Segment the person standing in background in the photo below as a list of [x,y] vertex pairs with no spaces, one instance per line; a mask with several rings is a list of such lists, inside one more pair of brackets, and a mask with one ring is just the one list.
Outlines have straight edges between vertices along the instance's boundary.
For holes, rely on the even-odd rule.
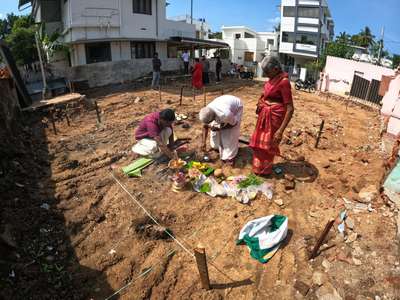
[[222,63],[221,59],[219,58],[221,57],[217,57],[216,68],[216,77],[217,82],[220,82],[221,80]]
[[189,50],[185,50],[181,57],[184,63],[184,74],[187,75],[189,74],[189,65],[190,55],[188,51]]
[[158,89],[160,86],[160,79],[161,65],[162,65],[161,61],[158,57],[158,53],[156,52],[155,51],[152,62],[153,66],[153,71],[152,88],[154,89]]
[[200,89],[203,87],[203,66],[200,62],[199,58],[195,58],[194,67],[193,65],[192,74],[192,84],[193,88]]
[[205,85],[209,84],[210,80],[209,79],[209,74],[210,64],[208,60],[207,60],[205,56],[202,56],[203,74],[203,84]]

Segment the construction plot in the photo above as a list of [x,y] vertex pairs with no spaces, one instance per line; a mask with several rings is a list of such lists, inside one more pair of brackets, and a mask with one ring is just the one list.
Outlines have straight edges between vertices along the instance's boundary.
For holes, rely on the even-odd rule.
[[[107,89],[98,90],[87,97],[97,101],[101,114],[101,124],[97,120],[95,111],[70,113],[71,127],[64,120],[57,122],[57,136],[44,118],[25,127],[17,154],[10,153],[10,164],[18,169],[9,180],[4,222],[12,225],[9,234],[24,238],[23,246],[24,251],[13,265],[7,280],[2,280],[3,297],[57,299],[357,299],[400,299],[400,262],[396,224],[397,208],[380,198],[380,186],[384,173],[384,155],[381,151],[379,114],[373,110],[308,93],[294,92],[295,114],[285,133],[281,148],[282,156],[276,162],[277,175],[264,181],[272,185],[272,199],[260,194],[246,205],[229,197],[222,198],[194,192],[190,187],[178,192],[172,191],[172,181],[160,173],[167,165],[155,163],[144,169],[140,178],[128,178],[120,169],[133,162],[131,148],[134,143],[134,130],[145,114],[170,107],[188,118],[173,127],[178,139],[188,139],[187,150],[196,160],[200,154],[202,125],[197,115],[203,105],[223,93],[240,97],[245,105],[241,131],[243,136],[250,136],[256,124],[256,104],[262,91],[262,84],[248,81],[229,81],[221,85],[208,88],[206,98],[201,92],[193,99],[192,91],[185,88],[180,106],[180,85],[159,91],[145,90],[108,93]],[[269,215],[282,215],[288,217],[288,234],[280,248],[268,263],[263,264],[251,257],[246,246],[236,244],[241,229],[248,221]],[[251,175],[251,150],[243,143],[235,167],[223,167],[213,156],[208,164],[228,176]],[[194,248],[205,248],[211,290],[203,290],[193,252]],[[329,220],[336,220],[314,259],[309,260],[309,255]],[[26,149],[34,149],[34,156],[28,155]],[[26,224],[17,228],[18,221]]]

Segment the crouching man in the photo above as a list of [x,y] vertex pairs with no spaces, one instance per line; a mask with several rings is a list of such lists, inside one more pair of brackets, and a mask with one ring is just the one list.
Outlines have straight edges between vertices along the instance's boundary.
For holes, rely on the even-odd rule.
[[202,150],[206,151],[207,138],[209,130],[211,130],[210,139],[210,147],[219,151],[220,159],[225,163],[229,165],[234,165],[234,160],[238,153],[239,146],[240,128],[243,111],[243,106],[241,100],[237,97],[228,95],[218,97],[201,110],[199,116],[200,120],[204,125],[203,129]]
[[140,123],[135,133],[137,143],[132,147],[132,151],[136,154],[153,158],[157,158],[164,154],[171,159],[177,158],[176,152],[173,151],[174,139],[173,129],[172,125],[175,120],[175,112],[171,109],[166,109],[160,112],[154,112],[147,115],[144,118]]

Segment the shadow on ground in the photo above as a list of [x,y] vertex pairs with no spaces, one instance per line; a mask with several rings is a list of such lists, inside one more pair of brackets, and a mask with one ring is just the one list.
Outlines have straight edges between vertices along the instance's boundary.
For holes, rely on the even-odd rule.
[[[12,132],[4,126],[0,126],[0,237],[0,299],[91,299],[96,292],[96,287],[101,287],[102,294],[109,295],[113,292],[108,284],[105,276],[98,271],[80,265],[71,243],[63,214],[57,208],[58,200],[56,196],[55,184],[52,180],[51,160],[44,125],[44,117],[39,115],[31,116],[26,115],[13,122]],[[0,119],[6,112],[4,107],[0,107]],[[1,88],[0,93],[4,96],[4,92]],[[14,99],[5,99],[6,102]]]

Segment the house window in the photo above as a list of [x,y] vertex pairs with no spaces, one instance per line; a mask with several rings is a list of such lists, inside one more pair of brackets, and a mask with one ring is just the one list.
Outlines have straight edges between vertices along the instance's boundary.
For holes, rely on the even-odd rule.
[[168,58],[176,58],[180,57],[178,55],[178,50],[176,46],[168,46],[167,50],[167,54]]
[[299,7],[298,10],[298,17],[307,18],[319,18],[320,16],[320,11],[319,7]]
[[274,46],[274,39],[267,39],[267,46]]
[[289,6],[284,6],[283,9],[283,17],[295,17],[295,7]]
[[296,37],[296,43],[310,45],[318,45],[318,35],[314,34],[298,34]]
[[89,64],[93,63],[110,61],[112,60],[111,53],[111,46],[109,42],[104,42],[100,43],[90,43],[85,45],[86,49],[86,63]]
[[295,37],[294,33],[290,32],[282,32],[282,42],[293,43],[295,42]]
[[153,58],[155,51],[155,43],[153,42],[131,42],[131,58],[134,59]]
[[247,62],[253,62],[254,60],[254,52],[244,52],[244,61]]
[[152,0],[133,0],[133,13],[138,14],[143,14],[152,15]]
[[255,36],[249,33],[245,32],[244,37],[247,38],[255,38]]
[[235,39],[240,39],[241,38],[241,34],[240,33],[236,33],[238,34],[235,34]]

